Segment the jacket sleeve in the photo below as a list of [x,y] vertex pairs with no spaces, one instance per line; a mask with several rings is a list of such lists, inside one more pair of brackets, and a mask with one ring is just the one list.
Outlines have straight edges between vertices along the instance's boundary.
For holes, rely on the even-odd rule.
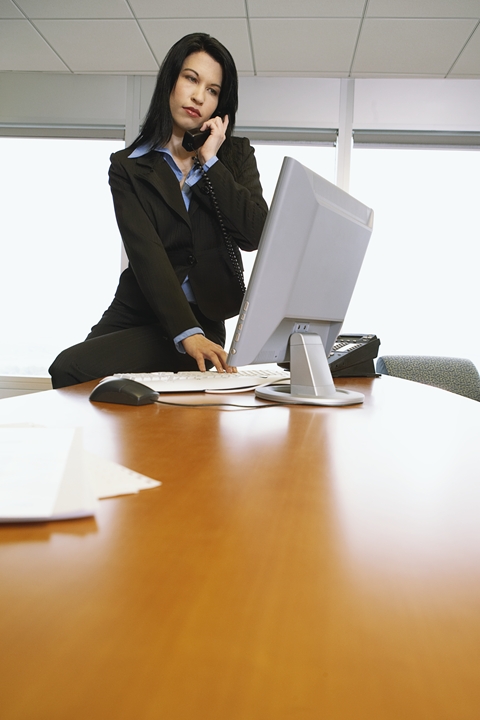
[[131,268],[141,291],[168,336],[174,338],[186,330],[199,325],[184,294],[178,279],[159,236],[139,200],[126,171],[112,154],[109,180],[112,192],[116,218]]
[[[263,196],[260,180],[253,149],[247,138],[234,138],[236,154],[235,159],[236,171],[235,178],[230,170],[219,160],[208,171],[208,177],[212,185],[225,226],[232,238],[241,249],[247,251],[252,251],[257,249],[267,214],[268,208]],[[203,179],[193,187],[196,197],[200,203],[210,206],[211,200],[209,196],[204,193],[205,181]]]

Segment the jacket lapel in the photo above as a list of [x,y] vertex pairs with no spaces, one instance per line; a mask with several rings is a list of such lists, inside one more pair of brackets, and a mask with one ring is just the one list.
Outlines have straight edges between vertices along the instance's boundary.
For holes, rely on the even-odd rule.
[[162,153],[153,151],[136,159],[136,168],[133,175],[146,181],[155,188],[169,206],[190,226],[190,220],[180,188],[179,183],[172,170],[164,160]]

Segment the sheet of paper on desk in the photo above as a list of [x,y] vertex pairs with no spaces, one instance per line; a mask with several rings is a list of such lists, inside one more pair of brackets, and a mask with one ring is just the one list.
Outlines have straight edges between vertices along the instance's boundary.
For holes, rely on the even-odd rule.
[[28,521],[44,521],[52,519],[63,519],[93,515],[97,506],[97,499],[85,471],[81,429],[16,427],[9,428],[3,427],[0,431],[0,522]]
[[0,522],[37,521],[55,520],[89,516],[93,515],[97,507],[97,499],[135,493],[140,490],[159,486],[161,483],[115,463],[85,452],[83,448],[81,429],[57,429],[17,425],[12,427],[0,426]]
[[85,457],[87,472],[97,497],[99,499],[134,493],[138,493],[139,490],[152,488],[161,485],[161,483],[138,473],[114,462],[110,461],[85,451]]

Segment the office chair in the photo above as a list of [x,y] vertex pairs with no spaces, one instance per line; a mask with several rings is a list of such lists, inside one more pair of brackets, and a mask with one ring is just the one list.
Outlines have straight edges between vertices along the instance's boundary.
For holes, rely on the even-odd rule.
[[475,400],[480,401],[480,376],[475,366],[470,360],[459,358],[428,356],[407,356],[394,355],[379,357],[376,364],[377,373],[394,376],[441,388],[449,391]]

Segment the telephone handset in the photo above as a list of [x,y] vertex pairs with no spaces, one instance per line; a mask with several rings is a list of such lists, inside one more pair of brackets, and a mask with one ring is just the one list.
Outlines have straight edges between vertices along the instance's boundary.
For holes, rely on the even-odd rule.
[[189,131],[185,132],[183,140],[182,145],[186,150],[190,152],[198,150],[206,141],[210,134],[210,128],[203,131],[197,130]]
[[[232,241],[224,224],[212,184],[203,167],[196,156],[194,162],[194,166],[200,170],[205,181],[206,190],[211,199],[213,207],[220,225],[229,257],[236,277],[240,286],[242,293],[246,290],[244,282],[243,271],[232,244]],[[210,135],[210,127],[203,131],[197,130],[189,131],[185,132],[182,142],[182,146],[190,153],[199,149]]]

